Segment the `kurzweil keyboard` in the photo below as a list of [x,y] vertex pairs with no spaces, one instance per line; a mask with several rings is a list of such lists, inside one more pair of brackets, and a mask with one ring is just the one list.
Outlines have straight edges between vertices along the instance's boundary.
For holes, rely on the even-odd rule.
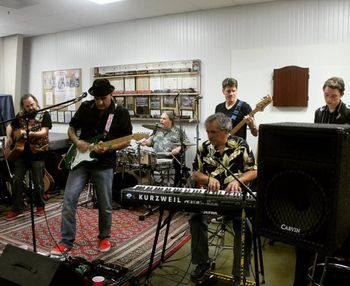
[[[241,210],[243,206],[242,201],[244,196],[239,192],[226,192],[222,190],[215,192],[210,192],[205,189],[167,187],[143,185],[137,185],[133,187],[121,190],[121,203],[126,205],[145,204],[161,206],[165,209],[172,210],[196,212],[214,212],[222,214],[230,214],[235,211]],[[249,210],[255,208],[255,198],[247,193],[245,203],[245,208]]]

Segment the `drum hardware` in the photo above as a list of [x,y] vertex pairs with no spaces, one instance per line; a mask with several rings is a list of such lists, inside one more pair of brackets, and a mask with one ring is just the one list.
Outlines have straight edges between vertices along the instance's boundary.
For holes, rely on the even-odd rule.
[[350,266],[343,264],[343,261],[340,261],[336,258],[330,257],[326,257],[324,262],[317,264],[316,259],[317,261],[317,253],[316,255],[314,264],[308,269],[309,275],[308,273],[308,278],[310,282],[310,286],[319,286],[344,285],[349,285],[350,281]]
[[[0,158],[3,157],[6,167],[8,176],[3,173],[5,175],[2,177],[0,177],[1,188],[4,190],[0,192],[0,200],[10,204],[12,195],[12,180],[14,176],[12,172],[8,161],[5,157],[6,156],[0,156]],[[5,136],[0,138],[0,151],[4,154],[5,143],[5,139],[6,137]]]
[[[147,211],[141,215],[139,216],[139,220],[142,221],[144,221],[146,217],[152,214],[157,210],[159,209],[159,206],[153,207],[149,205],[145,205],[144,207],[145,207]],[[139,142],[137,142],[137,150],[139,161],[139,166],[141,167],[142,161],[141,152],[141,143]],[[148,172],[149,176],[149,183],[151,180],[151,172]],[[140,167],[139,171],[139,175],[141,178],[141,169]]]
[[175,144],[177,146],[183,146],[187,147],[191,146],[195,146],[196,144],[188,142],[182,142],[184,143],[179,142],[181,143]]

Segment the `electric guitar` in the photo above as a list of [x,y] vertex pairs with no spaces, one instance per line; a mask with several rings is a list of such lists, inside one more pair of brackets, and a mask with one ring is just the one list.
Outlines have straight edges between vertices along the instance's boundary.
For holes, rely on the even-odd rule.
[[[94,149],[95,145],[99,142],[103,135],[98,135],[87,141],[92,144],[90,144],[88,150],[85,152],[80,152],[76,147],[76,145],[72,144],[69,149],[65,156],[64,161],[65,165],[68,170],[72,170],[77,167],[84,162],[95,161],[98,159],[91,157],[91,153]],[[129,141],[133,139],[137,141],[149,137],[149,134],[141,133],[136,133],[119,138],[104,142],[101,143],[105,147],[113,146],[112,145]]]
[[[269,96],[265,96],[256,106],[248,115],[252,116],[259,111],[263,111],[265,107],[271,103],[272,101],[272,97],[268,95]],[[245,120],[244,119],[234,127],[230,132],[231,135],[233,135],[245,124]]]

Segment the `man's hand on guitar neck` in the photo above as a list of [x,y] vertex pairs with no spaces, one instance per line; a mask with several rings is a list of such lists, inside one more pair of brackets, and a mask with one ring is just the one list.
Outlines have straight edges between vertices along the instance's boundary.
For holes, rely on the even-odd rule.
[[255,136],[259,135],[258,134],[258,129],[255,123],[255,121],[254,117],[250,116],[251,115],[246,115],[244,118],[245,121],[247,125],[248,125],[252,135]]
[[106,152],[110,150],[112,148],[109,146],[105,146],[107,145],[103,144],[103,141],[98,142],[95,146],[94,144],[94,152],[98,153],[96,154],[101,154]]

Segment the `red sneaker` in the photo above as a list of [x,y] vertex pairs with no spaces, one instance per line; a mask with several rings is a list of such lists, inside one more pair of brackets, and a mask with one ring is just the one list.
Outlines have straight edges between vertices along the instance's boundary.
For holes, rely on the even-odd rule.
[[44,213],[44,208],[42,207],[37,207],[36,210],[36,216],[39,216],[37,217],[42,216],[46,213]]
[[22,215],[24,214],[20,211],[9,211],[6,215],[4,219],[7,220],[12,220],[18,217],[24,216]]
[[51,255],[62,255],[70,251],[70,249],[66,247],[66,246],[62,244],[58,244],[58,245],[54,247],[51,251]]
[[99,243],[99,248],[98,248],[100,252],[108,252],[110,250],[111,246],[111,244],[109,240],[107,239],[102,239],[104,240],[100,240]]

